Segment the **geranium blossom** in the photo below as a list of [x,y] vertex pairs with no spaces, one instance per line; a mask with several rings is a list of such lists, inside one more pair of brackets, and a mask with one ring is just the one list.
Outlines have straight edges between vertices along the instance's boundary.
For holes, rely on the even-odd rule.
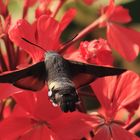
[[45,15],[38,18],[36,22],[33,24],[32,25],[30,24],[25,20],[19,20],[15,26],[14,29],[13,27],[9,33],[11,40],[15,42],[17,46],[19,46],[29,53],[32,57],[33,58],[33,62],[35,63],[39,61],[43,58],[44,58],[44,51],[24,41],[22,38],[24,38],[40,46],[45,50],[53,50],[55,51],[59,49],[60,45],[60,36],[62,32],[70,22],[74,16],[75,15],[75,11],[74,9],[70,9],[64,16],[64,17],[60,23],[53,18],[49,16]]
[[[0,139],[4,140],[8,139],[9,140],[18,139],[23,140],[27,139],[38,140],[40,139],[45,140],[53,140],[51,139],[60,140],[66,140],[79,139],[85,136],[87,136],[92,129],[92,124],[86,122],[92,121],[91,122],[95,120],[90,117],[90,116],[78,112],[72,113],[62,113],[62,111],[57,107],[53,107],[48,99],[48,97],[45,89],[37,94],[29,91],[22,92],[22,93],[14,95],[14,98],[17,104],[16,105],[12,115],[10,116],[0,123],[0,133],[1,131]],[[83,129],[78,129],[81,127]]]
[[[128,28],[126,28],[122,26],[115,24],[110,23],[110,25],[108,22],[107,33],[107,37],[109,42],[122,56],[123,57],[127,60],[131,61],[138,56],[139,52],[140,40],[140,33],[135,31],[135,30]],[[116,37],[117,35],[117,39]]]
[[94,64],[101,65],[112,65],[113,61],[112,51],[111,50],[106,40],[105,40],[101,38],[98,39],[98,40],[86,41],[81,42],[80,45],[78,49],[69,50],[67,51],[71,51],[69,53],[65,52],[67,53],[64,55],[67,59],[74,60],[75,60],[76,57],[76,60],[81,62]]
[[[119,76],[114,76],[97,79],[91,86],[99,101],[103,110],[98,114],[98,121],[100,122],[98,128],[97,126],[96,134],[93,140],[99,139],[102,137],[106,138],[108,140],[112,139],[114,140],[118,140],[121,138],[120,137],[126,140],[132,139],[137,140],[139,139],[125,130],[123,128],[125,124],[129,123],[129,121],[124,122],[120,120],[117,119],[117,115],[121,109],[122,109],[126,108],[130,114],[131,118],[132,117],[131,113],[138,108],[135,107],[139,101],[140,97],[139,89],[140,87],[140,79],[138,75],[130,71],[128,71]],[[133,107],[133,111],[132,110],[132,105]]]
[[115,6],[114,0],[110,0],[109,6],[102,9],[102,16],[103,14],[106,18],[107,19],[106,22],[102,22],[102,25],[106,25],[107,27],[107,37],[108,41],[112,48],[116,49],[126,60],[131,61],[135,59],[138,55],[139,54],[140,40],[140,33],[132,29],[124,27],[125,26],[118,25],[118,23],[127,23],[131,21],[131,18],[129,14],[129,11],[121,6]]

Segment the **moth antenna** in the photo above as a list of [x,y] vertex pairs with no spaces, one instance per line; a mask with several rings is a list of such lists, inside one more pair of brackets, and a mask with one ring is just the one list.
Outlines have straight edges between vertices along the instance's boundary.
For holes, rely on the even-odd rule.
[[37,47],[41,49],[45,52],[48,52],[40,46],[36,44],[34,44],[34,43],[30,41],[25,38],[22,37],[21,39],[28,43]]
[[62,47],[58,50],[58,54],[59,52],[60,54],[64,52],[65,50],[69,48],[72,41],[76,38],[78,34],[77,34],[70,39],[62,44]]
[[75,35],[70,39],[62,44],[64,46],[71,42],[78,34]]

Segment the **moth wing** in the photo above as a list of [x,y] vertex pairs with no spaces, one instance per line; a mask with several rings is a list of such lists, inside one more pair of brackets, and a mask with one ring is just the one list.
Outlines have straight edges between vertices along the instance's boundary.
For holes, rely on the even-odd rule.
[[96,79],[100,77],[109,76],[118,75],[126,71],[126,69],[123,69],[114,67],[100,66],[92,64],[88,64],[74,61],[68,61],[69,63],[70,68],[72,68],[71,71],[72,80],[73,80],[77,87],[83,86],[92,82]]
[[35,91],[39,90],[44,87],[46,78],[47,78],[47,71],[46,71],[44,62],[41,62],[37,63],[26,68],[20,69],[22,70],[17,70],[10,72],[5,72],[1,74],[0,75],[0,82],[3,83],[12,83],[13,85],[18,87],[21,88],[29,90],[33,90]]

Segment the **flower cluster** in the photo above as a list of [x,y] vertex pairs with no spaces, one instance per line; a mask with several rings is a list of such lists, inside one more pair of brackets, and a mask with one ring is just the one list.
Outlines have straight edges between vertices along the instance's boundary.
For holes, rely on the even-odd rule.
[[[75,0],[71,1],[63,0],[52,1],[54,0],[24,0],[21,18],[15,22],[13,16],[10,12],[9,7],[11,1],[5,0],[6,1],[0,0],[0,83],[0,140],[99,140],[103,139],[108,140],[118,140],[122,139],[127,140],[139,140],[140,138],[134,134],[139,130],[140,115],[138,111],[140,106],[140,78],[138,74],[132,71],[128,70],[118,75],[103,77],[99,78],[83,73],[77,74],[72,80],[75,86],[78,98],[78,102],[76,104],[76,111],[64,113],[59,106],[53,106],[47,94],[52,94],[47,83],[47,77],[45,83],[40,82],[43,79],[37,79],[34,75],[28,76],[20,80],[15,73],[23,71],[45,60],[44,55],[47,52],[52,51],[57,53],[67,60],[81,62],[89,65],[113,67],[116,62],[116,58],[112,52],[117,52],[120,56],[122,60],[130,61],[134,61],[139,54],[140,44],[140,32],[126,26],[126,24],[132,21],[129,10],[120,5],[116,5],[115,0],[108,0],[108,5],[103,5],[98,9],[100,14],[92,23],[86,26],[78,33],[72,27],[72,34],[77,34],[71,39],[63,42],[63,35],[67,32],[78,12],[78,8],[71,7],[71,3],[76,4],[80,3],[82,6],[87,8],[99,2],[96,0],[85,0],[81,1]],[[15,83],[2,83],[1,78],[3,82],[2,76],[12,73],[14,75],[7,80],[12,81],[13,78],[18,79],[18,88]],[[96,28],[96,32],[102,28],[105,28],[105,37],[100,36],[94,39],[89,34],[93,33]],[[29,20],[30,10],[34,8],[34,19],[32,22]],[[28,87],[34,86],[33,90],[24,89],[28,84]],[[90,110],[86,105],[97,106]],[[39,88],[38,92],[34,90]],[[60,20],[57,20],[59,16]],[[37,70],[37,75],[39,74]]]

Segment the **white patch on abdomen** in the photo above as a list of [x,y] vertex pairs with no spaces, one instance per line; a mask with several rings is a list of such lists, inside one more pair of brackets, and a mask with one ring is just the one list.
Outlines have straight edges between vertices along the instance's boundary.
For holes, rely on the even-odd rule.
[[62,80],[58,81],[52,81],[48,82],[48,86],[50,90],[53,89],[61,89],[59,88],[63,89],[62,88],[67,86],[74,87],[74,83],[73,85],[72,81],[68,80],[70,81],[65,81]]

